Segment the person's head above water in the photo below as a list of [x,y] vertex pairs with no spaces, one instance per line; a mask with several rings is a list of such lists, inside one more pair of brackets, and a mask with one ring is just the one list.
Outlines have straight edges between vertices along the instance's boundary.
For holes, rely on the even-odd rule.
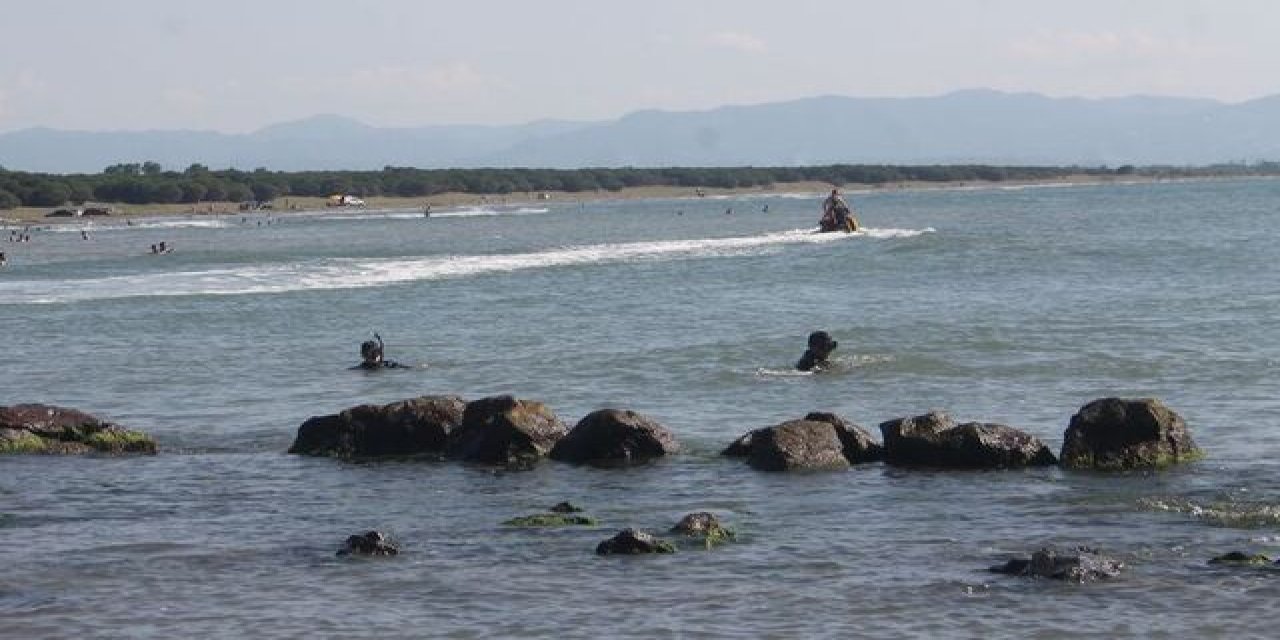
[[372,340],[368,340],[363,342],[360,347],[361,356],[365,363],[371,364],[380,362],[383,358],[383,348],[381,344]]
[[827,357],[838,347],[838,342],[834,341],[826,331],[815,331],[808,336],[808,348],[796,365],[797,369],[803,371],[820,370],[828,365]]
[[838,342],[833,340],[828,332],[824,331],[815,331],[810,334],[808,338],[808,347],[810,351],[824,356],[835,350],[838,346]]

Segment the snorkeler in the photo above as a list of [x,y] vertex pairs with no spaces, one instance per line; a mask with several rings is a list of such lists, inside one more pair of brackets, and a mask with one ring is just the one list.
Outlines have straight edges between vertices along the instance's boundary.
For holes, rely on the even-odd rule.
[[831,365],[827,357],[838,347],[838,342],[833,340],[827,331],[815,331],[808,336],[808,348],[796,365],[796,369],[802,371],[821,370]]
[[384,360],[384,353],[385,345],[379,334],[374,333],[375,340],[368,340],[363,342],[360,347],[362,362],[352,369],[377,370],[391,368],[410,368],[394,361]]

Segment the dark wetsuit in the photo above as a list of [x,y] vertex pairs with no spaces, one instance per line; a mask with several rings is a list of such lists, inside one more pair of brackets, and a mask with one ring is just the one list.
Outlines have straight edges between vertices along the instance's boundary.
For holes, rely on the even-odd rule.
[[806,350],[801,358],[796,365],[796,369],[803,371],[809,371],[817,369],[822,369],[829,366],[830,362],[826,357],[820,356],[811,350]]
[[411,368],[410,366],[401,364],[394,361],[385,360],[373,363],[367,362],[362,362],[351,369],[375,370],[405,368]]

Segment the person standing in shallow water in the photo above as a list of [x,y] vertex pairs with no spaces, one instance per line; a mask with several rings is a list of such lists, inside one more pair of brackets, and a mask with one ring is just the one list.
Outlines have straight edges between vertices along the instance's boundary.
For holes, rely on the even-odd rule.
[[808,336],[808,348],[796,365],[796,369],[802,371],[815,371],[824,369],[830,365],[829,356],[838,346],[838,342],[832,339],[829,333],[825,331],[815,331]]

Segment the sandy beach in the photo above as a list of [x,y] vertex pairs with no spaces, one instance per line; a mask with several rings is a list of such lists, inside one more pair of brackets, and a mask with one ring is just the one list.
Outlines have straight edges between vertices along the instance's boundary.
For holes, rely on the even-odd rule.
[[[451,192],[422,198],[378,196],[364,198],[367,210],[420,208],[430,205],[434,210],[467,206],[532,204],[550,202],[580,202],[664,198],[688,198],[783,193],[813,193],[817,197],[831,188],[830,183],[813,181],[780,183],[769,186],[731,189],[676,186],[649,186],[625,188],[617,191],[551,192],[538,193],[480,194]],[[272,210],[242,211],[238,202],[215,202],[133,205],[110,202],[113,218],[172,216],[254,214],[323,210],[327,208],[327,198],[285,196],[276,199]],[[844,184],[841,189],[852,194],[871,191],[1009,187],[1044,184],[1104,184],[1122,182],[1151,182],[1159,179],[1144,176],[1104,177],[1082,174],[1039,181],[898,182],[879,184]],[[7,223],[72,224],[100,218],[46,217],[55,207],[20,207],[12,210],[0,212],[0,221]]]

